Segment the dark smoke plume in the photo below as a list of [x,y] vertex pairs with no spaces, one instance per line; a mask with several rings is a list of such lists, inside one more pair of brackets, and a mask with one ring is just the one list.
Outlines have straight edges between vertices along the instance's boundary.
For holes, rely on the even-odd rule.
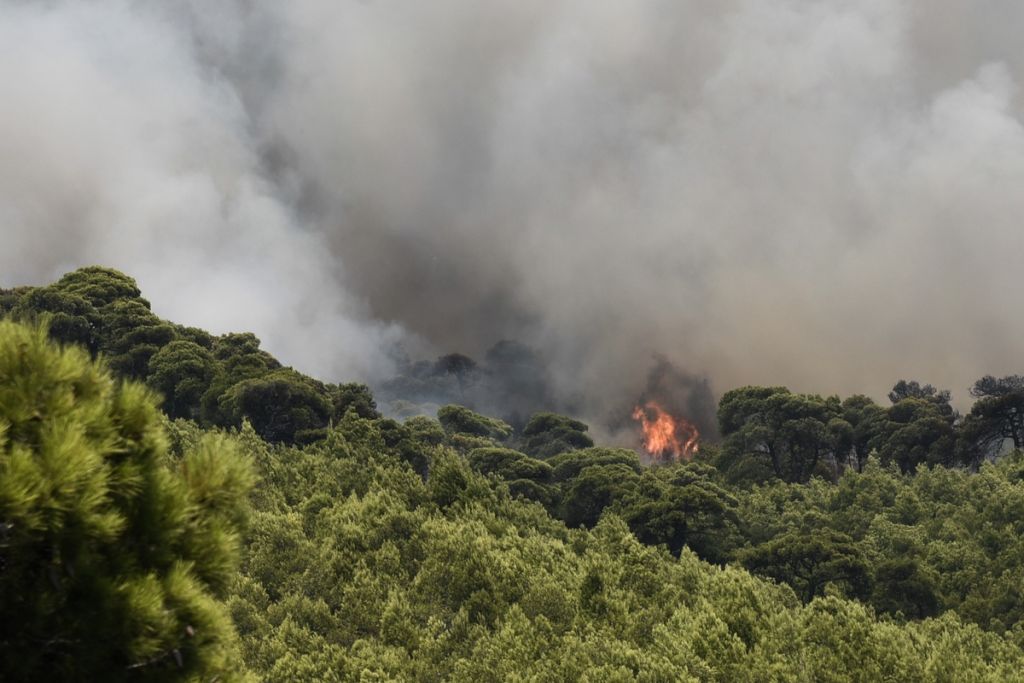
[[446,354],[432,362],[403,360],[397,364],[399,374],[379,384],[375,389],[384,412],[401,418],[417,414],[434,415],[440,406],[450,403],[461,404],[483,413],[500,417],[518,429],[522,428],[532,413],[542,411],[558,411],[575,412],[579,407],[556,398],[548,382],[550,371],[537,352],[514,341],[502,340],[487,351],[482,364],[463,354]]
[[[898,377],[915,377],[953,388],[956,401],[979,376],[1020,373],[1019,259],[1024,250],[1024,105],[1019,88],[1024,72],[1024,4],[1014,0],[821,0],[697,0],[337,1],[5,0],[0,12],[0,286],[46,282],[79,265],[101,263],[132,273],[162,316],[215,331],[252,330],[285,362],[328,380],[385,381],[410,374],[397,358],[436,358],[455,349],[478,361],[486,390],[531,395],[597,423],[643,389],[653,353],[723,389],[744,384],[786,384],[798,391],[883,394]],[[543,389],[502,385],[487,349],[512,338],[543,358]]]
[[717,409],[717,397],[713,394],[708,378],[691,375],[675,367],[665,357],[658,357],[649,373],[646,388],[637,403],[642,404],[650,399],[657,402],[672,415],[684,417],[698,428],[702,438],[706,440],[716,440],[718,436],[716,413]]

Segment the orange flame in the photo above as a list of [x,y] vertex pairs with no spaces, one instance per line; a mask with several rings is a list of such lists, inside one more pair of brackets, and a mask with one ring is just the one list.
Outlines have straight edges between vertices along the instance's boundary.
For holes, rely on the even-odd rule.
[[675,460],[690,460],[699,448],[699,432],[693,424],[681,417],[674,417],[667,412],[655,401],[647,401],[642,405],[636,406],[632,415],[633,419],[639,422],[643,433],[643,447],[650,455],[663,458],[670,457]]

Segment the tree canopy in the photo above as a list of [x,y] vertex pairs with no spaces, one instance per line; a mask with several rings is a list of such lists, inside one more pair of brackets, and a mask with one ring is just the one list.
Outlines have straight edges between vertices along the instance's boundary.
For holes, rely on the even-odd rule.
[[231,442],[216,435],[205,436],[179,458],[171,458],[154,397],[141,385],[117,382],[78,347],[60,348],[46,339],[46,330],[0,321],[0,608],[6,616],[0,629],[0,678],[7,680],[180,680],[187,677],[242,679],[234,629],[221,600],[233,581],[240,548],[239,526],[246,510],[245,498],[254,478]]
[[[497,343],[480,363],[458,353],[404,366],[379,407],[371,387],[355,382],[324,383],[280,364],[250,332],[214,335],[157,318],[130,277],[108,268],[84,268],[48,286],[0,290],[0,514],[0,607],[9,617],[0,629],[0,677],[4,680],[548,680],[745,681],[778,680],[1019,680],[1024,666],[1024,456],[1020,449],[1022,377],[982,377],[971,390],[976,403],[962,418],[952,407],[950,393],[915,381],[897,381],[885,406],[862,394],[843,398],[752,385],[727,392],[717,406],[722,442],[707,437],[694,461],[648,463],[632,449],[596,445],[585,422],[550,410],[540,357],[514,341]],[[498,413],[486,394],[500,390],[515,398]],[[397,387],[415,390],[398,403]],[[705,382],[700,405],[711,405]]]

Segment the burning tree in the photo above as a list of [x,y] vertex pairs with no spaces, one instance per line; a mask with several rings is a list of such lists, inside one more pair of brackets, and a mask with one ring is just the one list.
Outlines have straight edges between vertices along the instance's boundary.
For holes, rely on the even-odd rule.
[[644,449],[650,456],[661,459],[681,460],[690,461],[698,451],[700,434],[697,427],[681,416],[673,416],[654,400],[648,400],[636,406],[632,414],[633,419],[639,423],[642,434],[642,444]]

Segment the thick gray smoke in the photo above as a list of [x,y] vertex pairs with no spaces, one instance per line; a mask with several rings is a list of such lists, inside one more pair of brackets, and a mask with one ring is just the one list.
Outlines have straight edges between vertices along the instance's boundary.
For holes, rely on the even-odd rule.
[[252,329],[285,361],[327,379],[384,379],[393,369],[387,349],[401,344],[411,355],[458,351],[477,357],[502,338],[537,348],[552,371],[551,391],[596,417],[643,391],[655,353],[723,389],[743,383],[785,384],[802,391],[883,394],[897,378],[910,376],[953,390],[956,398],[980,375],[1021,372],[1020,258],[1024,253],[1024,41],[1024,4],[1016,0],[604,0],[454,0],[142,2],[119,0],[0,2],[0,278],[3,284],[45,282],[80,264],[107,263],[135,275],[160,315],[215,330]]

